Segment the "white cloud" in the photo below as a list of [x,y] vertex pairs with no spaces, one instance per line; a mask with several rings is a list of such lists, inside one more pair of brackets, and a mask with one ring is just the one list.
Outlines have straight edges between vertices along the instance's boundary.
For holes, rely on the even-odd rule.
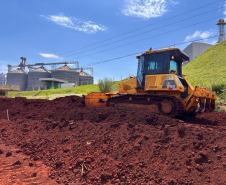
[[125,5],[123,10],[122,11],[123,14],[127,16],[140,17],[138,18],[148,19],[161,16],[168,11],[167,7],[170,5],[172,5],[172,6],[177,4],[179,3],[172,0],[123,0],[125,1]]
[[213,41],[208,41],[208,43],[213,45],[217,44],[218,40],[211,40]]
[[62,15],[64,14],[60,14],[58,15],[52,15],[48,16],[40,15],[40,16],[45,18],[56,23],[57,24],[65,27],[70,28],[75,30],[84,32],[88,34],[93,34],[99,31],[104,31],[108,29],[104,26],[100,24],[97,24],[91,21],[84,21],[73,17],[69,17]]
[[59,59],[63,59],[63,58],[53,54],[41,53],[39,53],[40,55],[46,58],[50,58]]
[[208,40],[200,41],[206,43],[213,45],[217,44],[218,40],[210,39],[206,39]]
[[195,33],[186,37],[185,40],[185,42],[187,42],[197,39],[204,39],[205,40],[209,37],[211,37],[215,35],[215,32],[211,30],[209,31],[202,31],[204,32],[200,31],[195,31]]

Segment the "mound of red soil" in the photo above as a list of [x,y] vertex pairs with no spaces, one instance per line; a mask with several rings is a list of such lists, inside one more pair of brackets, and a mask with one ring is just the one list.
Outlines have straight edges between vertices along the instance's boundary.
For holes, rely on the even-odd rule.
[[[226,184],[226,130],[225,123],[226,113],[206,113],[195,118],[188,118],[184,121],[170,118],[154,113],[142,111],[131,111],[119,110],[112,108],[88,108],[84,106],[82,98],[74,96],[70,97],[60,98],[53,101],[43,100],[27,100],[23,98],[9,99],[1,99],[0,118],[0,137],[6,144],[16,144],[25,154],[30,156],[32,160],[41,161],[52,169],[50,177],[60,184],[163,184]],[[6,109],[8,109],[10,121],[6,121]]]

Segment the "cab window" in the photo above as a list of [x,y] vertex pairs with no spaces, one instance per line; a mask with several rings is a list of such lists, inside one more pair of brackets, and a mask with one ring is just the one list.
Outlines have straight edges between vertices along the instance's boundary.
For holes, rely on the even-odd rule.
[[173,60],[171,60],[170,63],[170,70],[177,70],[177,63]]
[[162,70],[164,66],[164,54],[159,54],[150,56],[149,57],[147,70]]
[[177,62],[176,62],[173,60],[170,61],[170,66],[169,73],[179,74],[178,73],[178,67]]
[[141,75],[143,71],[144,62],[144,58],[142,55],[138,61],[138,67],[137,76]]
[[148,66],[148,70],[155,70],[156,68],[155,56],[151,56],[149,57]]

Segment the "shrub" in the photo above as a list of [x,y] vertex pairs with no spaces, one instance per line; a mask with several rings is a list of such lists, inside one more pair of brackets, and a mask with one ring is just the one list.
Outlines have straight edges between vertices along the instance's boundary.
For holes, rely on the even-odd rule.
[[109,78],[103,78],[105,79],[100,80],[102,79],[98,80],[98,85],[100,92],[108,92],[112,91],[112,89],[113,81]]
[[219,83],[214,83],[210,86],[212,86],[212,91],[213,91],[217,92],[215,93],[219,95],[220,94],[224,93],[224,92],[226,89],[226,82],[217,82]]

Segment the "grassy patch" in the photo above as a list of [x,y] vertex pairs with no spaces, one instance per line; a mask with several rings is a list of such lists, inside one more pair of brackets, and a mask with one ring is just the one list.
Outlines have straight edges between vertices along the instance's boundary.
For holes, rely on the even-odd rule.
[[[50,100],[54,99],[58,97],[61,97],[73,95],[77,95],[81,96],[83,94],[88,94],[91,92],[100,92],[99,88],[97,84],[92,84],[94,85],[86,85],[73,87],[69,87],[60,89],[52,89],[36,91],[24,91],[20,92],[20,97],[25,97],[29,99],[50,99]],[[117,81],[115,81],[112,86],[113,91],[116,91],[116,93],[118,89],[118,85],[121,83]],[[8,95],[10,97],[15,97],[17,96],[17,92],[9,92]]]
[[[20,96],[22,97],[33,98],[39,98],[43,99],[44,97],[48,98],[53,95],[64,95],[62,96],[68,95],[83,94],[87,94],[91,92],[99,92],[99,90],[98,85],[94,84],[92,85],[87,85],[74,87],[70,87],[59,89],[52,89],[36,91],[24,91],[20,92]],[[17,96],[17,92],[9,92],[9,97],[15,97]]]

